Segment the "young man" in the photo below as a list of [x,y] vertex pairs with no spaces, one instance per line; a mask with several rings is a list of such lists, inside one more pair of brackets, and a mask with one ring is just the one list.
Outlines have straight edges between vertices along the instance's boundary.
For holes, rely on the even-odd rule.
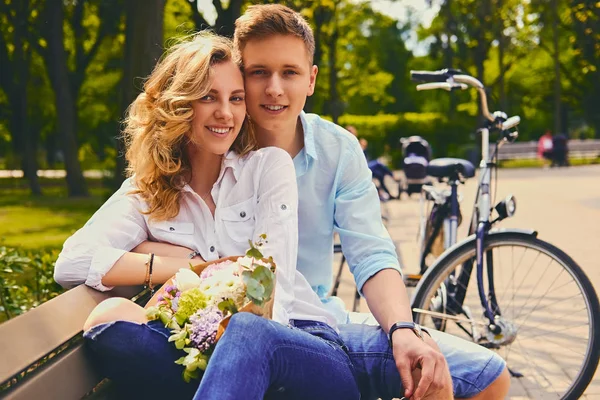
[[[341,324],[340,331],[353,361],[364,398],[390,398],[404,396],[415,399],[430,398],[440,399],[456,397],[491,399],[504,398],[509,386],[508,372],[503,361],[495,354],[481,347],[439,332],[430,332],[435,341],[426,334],[420,339],[410,327],[412,317],[394,246],[381,220],[379,202],[363,153],[356,138],[337,125],[302,111],[307,97],[313,94],[318,70],[312,63],[315,44],[311,28],[298,13],[279,5],[250,6],[236,22],[234,41],[242,56],[245,80],[247,110],[261,146],[276,146],[285,150],[294,158],[299,192],[299,235],[298,270],[307,278],[313,289],[342,324],[350,321],[340,299],[326,298],[332,283],[333,247],[334,230],[339,234],[345,256],[359,288],[380,326]],[[411,374],[418,371],[423,375],[418,382]],[[388,343],[388,332],[392,329],[392,349]],[[451,384],[448,368],[452,376]]]

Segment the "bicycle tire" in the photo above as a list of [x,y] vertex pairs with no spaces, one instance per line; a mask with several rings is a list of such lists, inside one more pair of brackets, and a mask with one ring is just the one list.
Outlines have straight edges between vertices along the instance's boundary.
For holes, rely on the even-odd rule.
[[[578,286],[586,303],[589,320],[589,337],[586,356],[582,363],[579,373],[572,381],[570,387],[563,393],[561,398],[569,400],[580,398],[591,381],[595,373],[600,355],[600,307],[597,295],[590,281],[582,270],[573,259],[564,252],[553,245],[537,238],[534,232],[515,231],[491,231],[485,239],[485,247],[486,251],[503,246],[511,245],[541,251],[568,272]],[[414,312],[414,308],[427,309],[435,291],[449,274],[459,265],[474,256],[476,243],[474,236],[470,237],[450,248],[430,267],[417,286],[412,304],[414,321],[421,324],[427,317],[423,314]],[[502,308],[502,304],[498,305]]]

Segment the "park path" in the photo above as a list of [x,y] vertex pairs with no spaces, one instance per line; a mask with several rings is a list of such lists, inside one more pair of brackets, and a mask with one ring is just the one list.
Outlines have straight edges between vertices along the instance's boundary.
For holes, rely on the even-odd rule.
[[[500,170],[496,201],[511,193],[517,198],[517,211],[515,216],[502,222],[502,227],[523,228],[531,228],[538,231],[538,237],[559,247],[573,258],[585,271],[597,291],[600,291],[600,174],[600,165],[554,169],[518,169]],[[419,202],[417,194],[410,199],[404,196],[402,200],[387,203],[390,218],[388,229],[398,248],[405,272],[417,272],[418,256],[416,242],[419,217]],[[464,197],[461,204],[463,214],[467,221],[471,210],[476,188],[476,180],[469,180],[460,191]],[[352,277],[346,268],[339,293],[350,309],[352,303],[354,289]],[[531,393],[523,382],[513,379],[509,398],[517,400],[531,398]],[[597,371],[583,398],[588,399],[600,399],[600,373]],[[459,229],[459,238],[465,237],[468,223],[463,223]],[[369,311],[363,299],[360,311]],[[548,320],[548,324],[560,324],[560,321]],[[534,398],[545,399],[545,395],[539,395]],[[569,346],[567,338],[564,346]],[[568,373],[563,370],[555,373]],[[337,270],[338,262],[333,269]]]

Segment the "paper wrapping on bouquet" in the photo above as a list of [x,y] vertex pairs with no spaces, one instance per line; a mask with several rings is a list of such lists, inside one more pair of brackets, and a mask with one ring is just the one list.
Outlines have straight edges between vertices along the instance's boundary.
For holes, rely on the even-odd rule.
[[[240,312],[248,312],[268,319],[272,319],[275,291],[276,277],[273,282],[273,291],[269,300],[265,302],[260,306],[252,302],[246,304],[237,311]],[[243,256],[230,256],[211,261],[202,263],[192,266],[192,270],[197,274],[200,275],[208,266],[226,261],[230,261],[234,262]],[[231,315],[225,318],[219,325],[217,332],[216,340],[218,341],[223,334],[230,320]],[[276,265],[274,264],[275,269],[276,271]]]

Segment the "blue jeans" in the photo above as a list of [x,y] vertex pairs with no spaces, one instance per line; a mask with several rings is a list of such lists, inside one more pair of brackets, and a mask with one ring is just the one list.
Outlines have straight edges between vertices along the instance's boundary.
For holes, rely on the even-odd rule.
[[[378,326],[363,324],[350,324],[339,324],[340,336],[349,350],[349,355],[352,361],[357,379],[361,392],[361,399],[376,399],[380,398],[384,400],[402,397],[403,389],[399,373],[396,367],[386,333]],[[448,364],[453,383],[454,396],[460,398],[469,398],[479,393],[499,377],[505,366],[504,360],[495,353],[476,344],[439,331],[427,329],[440,348]]]
[[345,347],[335,330],[326,324],[313,321],[292,321],[290,327],[247,313],[238,313],[233,316],[223,336],[217,345],[194,398],[195,400],[214,399],[237,399],[260,400],[264,398],[297,400],[304,399],[359,399],[359,392],[352,366]]
[[338,399],[359,399],[359,392],[352,366],[345,347],[335,330],[323,323],[312,321],[293,321],[287,326],[247,313],[240,313],[233,316],[224,335],[219,341],[199,385],[197,381],[186,384],[181,376],[184,367],[174,364],[175,360],[185,354],[166,341],[170,333],[158,320],[143,324],[120,321],[100,325],[91,329],[84,335],[102,372],[117,384],[120,393],[126,398],[162,399],[166,398],[225,399]]

